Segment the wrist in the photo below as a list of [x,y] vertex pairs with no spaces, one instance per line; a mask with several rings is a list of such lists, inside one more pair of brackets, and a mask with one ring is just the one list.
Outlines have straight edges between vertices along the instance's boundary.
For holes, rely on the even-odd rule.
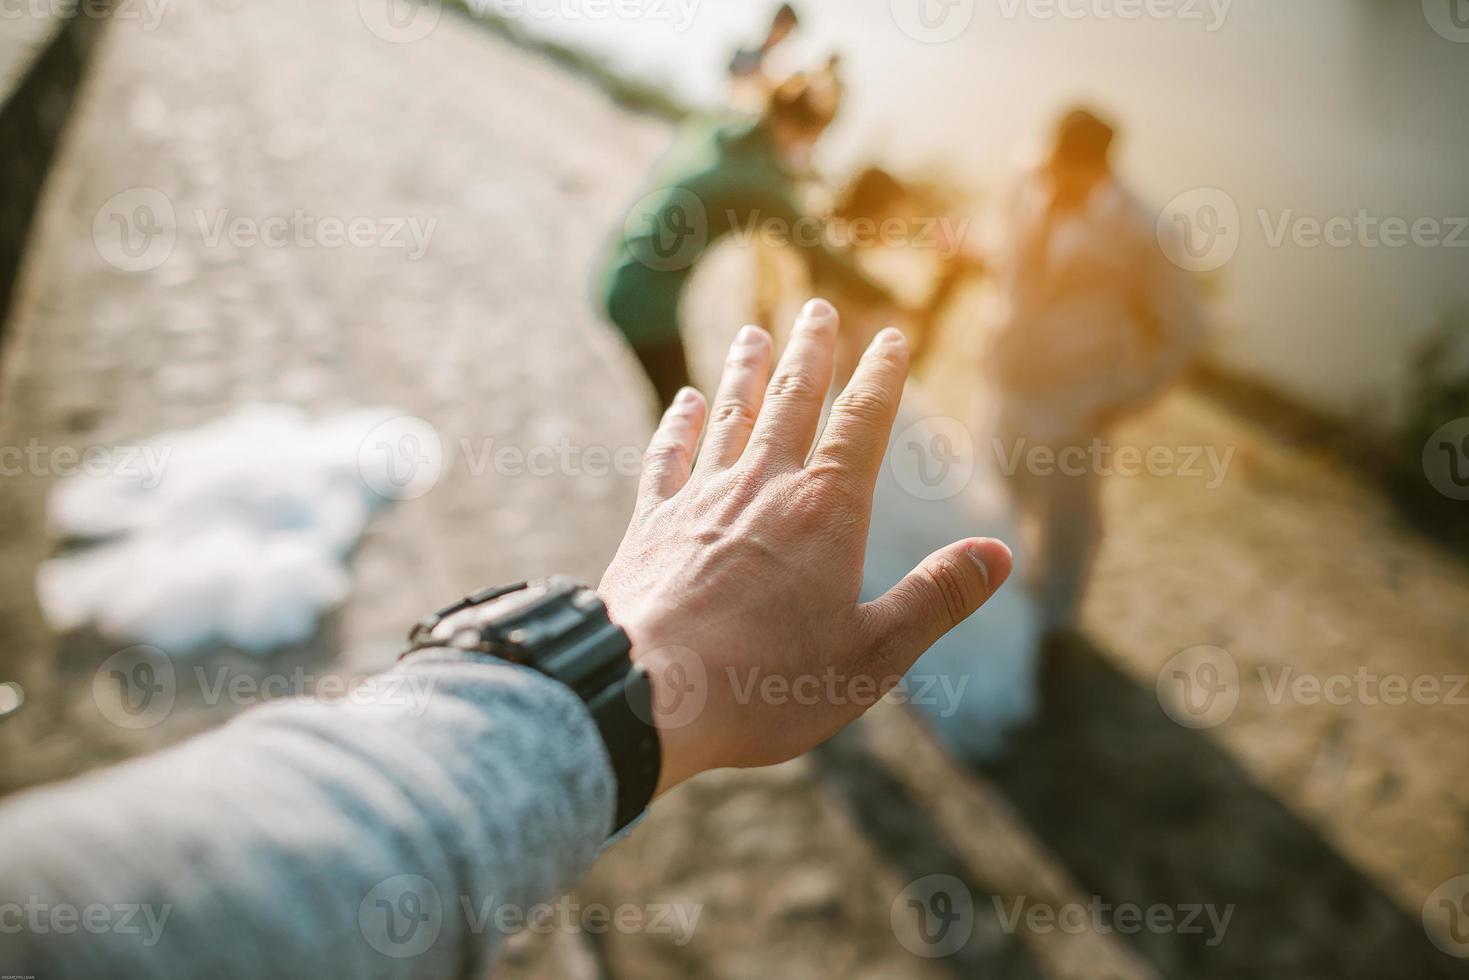
[[662,764],[654,798],[714,765],[704,760],[702,750],[709,748],[699,723],[707,697],[708,677],[702,661],[692,649],[676,641],[677,634],[667,615],[651,610],[623,611],[603,596],[610,617],[627,635],[631,645],[630,658],[637,667],[647,673],[651,686],[651,713],[661,746]]
[[631,662],[631,639],[613,619],[599,595],[567,578],[560,576],[483,590],[438,610],[416,624],[409,634],[409,653],[435,646],[461,650],[529,668],[565,685],[584,702],[601,735],[618,783],[614,828],[620,830],[641,814],[657,789],[660,767],[660,740],[654,725],[649,678]]

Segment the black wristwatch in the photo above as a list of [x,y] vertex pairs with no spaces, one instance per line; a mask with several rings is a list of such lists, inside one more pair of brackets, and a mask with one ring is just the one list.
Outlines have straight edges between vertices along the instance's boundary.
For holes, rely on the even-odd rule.
[[568,686],[587,704],[608,750],[618,785],[614,829],[619,831],[643,813],[652,797],[660,775],[661,751],[657,730],[652,723],[652,690],[647,674],[630,661],[631,644],[625,632],[609,619],[606,608],[594,591],[565,577],[558,577],[486,589],[439,610],[415,625],[408,635],[409,648],[404,656],[423,649],[445,647],[467,650],[529,667]]

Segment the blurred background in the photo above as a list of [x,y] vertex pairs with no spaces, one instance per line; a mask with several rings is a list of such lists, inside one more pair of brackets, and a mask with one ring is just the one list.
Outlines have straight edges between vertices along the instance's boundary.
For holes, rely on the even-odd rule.
[[[983,761],[946,751],[914,711],[886,704],[811,756],[768,770],[708,774],[658,804],[638,834],[611,850],[569,902],[631,909],[622,927],[593,928],[574,915],[517,937],[499,974],[511,977],[1422,977],[1469,975],[1469,115],[1469,5],[1446,0],[802,0],[798,27],[766,59],[773,78],[839,61],[841,109],[817,150],[803,199],[824,213],[861,169],[879,166],[916,190],[909,223],[947,222],[981,256],[1016,175],[1045,154],[1058,115],[1086,103],[1116,125],[1114,164],[1164,241],[1176,231],[1209,324],[1206,351],[1168,396],[1120,423],[1117,443],[1193,457],[1203,469],[1110,474],[1101,483],[1103,539],[1076,631],[1038,662],[1036,714]],[[0,12],[0,793],[17,791],[177,742],[263,700],[343,685],[393,662],[407,625],[456,594],[552,570],[595,581],[621,538],[655,401],[636,359],[600,309],[593,280],[679,127],[729,109],[731,56],[764,38],[776,5],[728,0],[116,0],[92,5],[20,0]],[[775,286],[778,328],[813,288],[787,250],[733,239],[711,248],[685,295],[684,337],[695,384],[712,391],[726,344]],[[989,458],[975,415],[1002,288],[987,271],[962,278],[923,329],[911,390],[966,435],[960,453]],[[910,306],[943,277],[934,252],[885,243],[859,261]]]

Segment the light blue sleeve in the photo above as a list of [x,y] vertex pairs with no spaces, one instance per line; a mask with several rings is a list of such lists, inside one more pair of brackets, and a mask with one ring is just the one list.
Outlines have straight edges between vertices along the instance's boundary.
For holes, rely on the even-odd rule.
[[0,803],[0,974],[46,977],[483,977],[507,936],[535,905],[554,899],[590,867],[607,838],[614,810],[615,780],[596,724],[574,692],[530,670],[448,651],[426,651],[379,677],[372,703],[287,703],[255,709],[220,729],[164,752]]

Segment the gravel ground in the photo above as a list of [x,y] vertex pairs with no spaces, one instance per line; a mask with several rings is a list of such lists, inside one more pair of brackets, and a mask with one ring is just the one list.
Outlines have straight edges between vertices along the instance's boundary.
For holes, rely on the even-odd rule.
[[[978,774],[943,757],[902,710],[887,707],[821,752],[770,771],[711,774],[672,796],[576,890],[575,902],[699,912],[692,938],[653,928],[526,935],[515,942],[502,975],[517,977],[1399,977],[1461,974],[1425,935],[1423,912],[1450,948],[1440,884],[1469,871],[1469,707],[1463,704],[1316,703],[1273,695],[1285,669],[1315,678],[1397,675],[1451,680],[1468,669],[1469,570],[1403,526],[1375,491],[1185,393],[1128,426],[1120,443],[1234,450],[1222,484],[1181,476],[1116,477],[1106,486],[1109,533],[1086,614],[1086,638],[1056,650],[1047,678],[1048,715],[1003,764]],[[253,0],[172,5],[156,31],[119,21],[105,42],[48,192],[5,350],[0,445],[109,446],[212,418],[245,400],[285,400],[319,411],[387,402],[433,422],[451,451],[445,475],[430,494],[386,511],[355,556],[353,597],[310,646],[258,662],[221,650],[207,663],[257,677],[299,666],[354,675],[390,662],[405,624],[447,595],[544,568],[595,579],[615,547],[634,488],[630,477],[475,475],[474,450],[485,443],[640,449],[650,405],[634,363],[589,308],[587,270],[667,134],[663,124],[622,111],[583,83],[451,16],[418,44],[388,44],[366,29],[353,6]],[[51,635],[36,610],[30,579],[57,543],[44,532],[45,473],[0,480],[0,675],[24,679],[32,703],[0,728],[0,790],[14,790],[157,747],[219,722],[235,709],[188,698],[159,726],[131,731],[108,723],[92,698],[91,675],[112,649],[96,637]],[[292,216],[436,222],[427,250],[212,244],[199,220]],[[1017,901],[1042,911],[1110,903],[1236,906],[1222,942],[1182,930],[998,928]],[[109,265],[93,236],[94,217],[141,187],[161,194],[178,221],[173,252],[146,272]],[[1205,729],[1182,727],[1160,709],[1154,682],[1197,646],[1221,647],[1239,675],[1237,708]],[[951,956],[927,958],[907,885],[940,874],[976,908],[973,938]],[[956,415],[967,405],[973,338],[953,326],[923,373]],[[693,347],[704,371],[743,313],[705,279]]]

